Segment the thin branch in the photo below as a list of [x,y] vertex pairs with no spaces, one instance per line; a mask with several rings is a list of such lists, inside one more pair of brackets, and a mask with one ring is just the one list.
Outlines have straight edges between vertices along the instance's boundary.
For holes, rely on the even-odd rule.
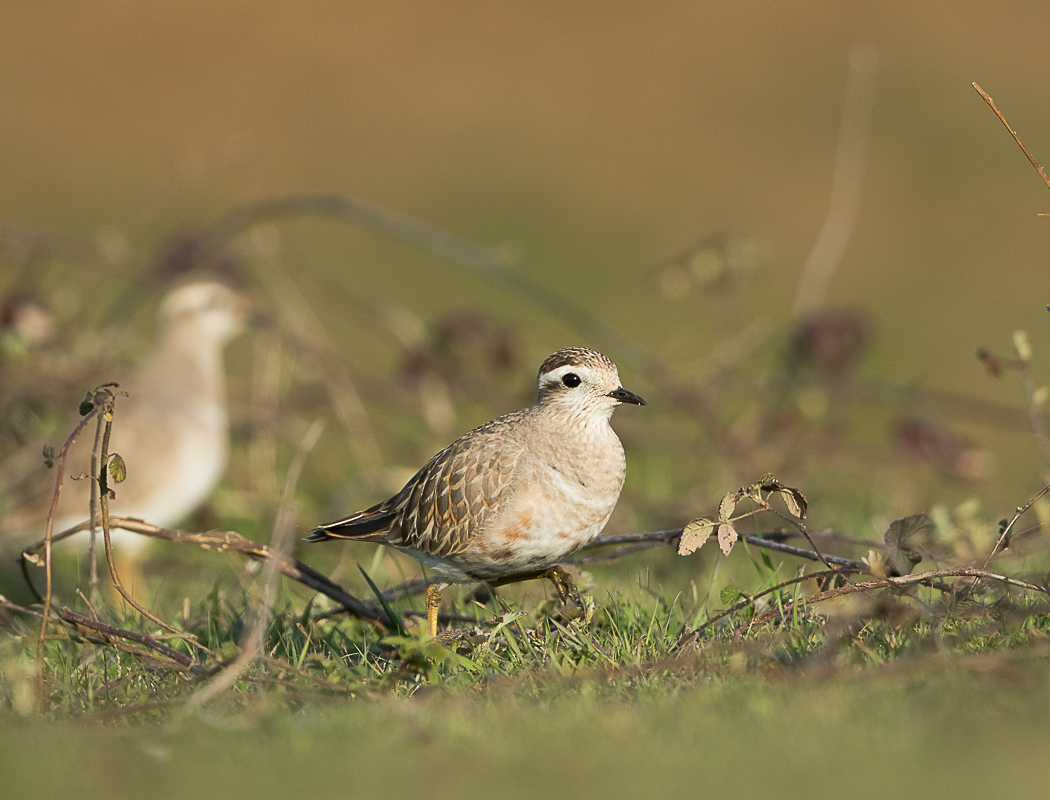
[[[264,572],[262,597],[253,611],[253,619],[242,641],[239,655],[213,681],[189,698],[187,710],[199,707],[232,686],[250,665],[264,654],[265,635],[276,596],[277,581],[279,570],[279,561],[275,558],[268,561]],[[271,539],[271,550],[279,558],[287,558],[293,544],[295,509],[294,496],[306,457],[315,445],[324,427],[323,420],[316,420],[309,429],[300,444],[289,466],[279,505],[275,517]]]
[[399,584],[386,590],[382,593],[384,599],[388,602],[393,602],[403,598],[420,594],[426,591],[428,586],[431,581],[424,579],[417,579]]
[[[100,503],[101,519],[105,548],[106,559],[112,581],[119,594],[131,607],[144,617],[197,647],[208,650],[197,642],[196,637],[181,631],[169,624],[134,600],[121,581],[115,563],[112,550],[109,504],[108,469],[110,454],[109,450],[115,406],[116,394],[107,386],[105,397],[96,396],[96,400],[102,399],[99,404],[101,417],[104,422],[97,486],[92,489],[98,493]],[[88,522],[94,526],[94,519]]]
[[1014,541],[1022,540],[1041,533],[1050,530],[1050,523],[1040,523],[1017,534],[1013,538]]
[[785,544],[779,541],[766,539],[761,536],[742,534],[741,538],[749,544],[762,548],[768,549],[809,560],[820,561],[834,571],[835,567],[867,571],[868,567],[864,562],[843,557],[823,554],[815,548],[811,551]]
[[[866,571],[868,567],[862,562],[842,557],[825,555],[816,550],[808,550],[784,544],[769,536],[784,537],[784,531],[763,536],[748,534],[740,534],[741,539],[751,545],[784,553],[813,561],[819,561],[834,569],[831,565]],[[660,531],[613,535],[596,538],[576,551],[582,552],[596,548],[614,545],[636,543],[649,543],[676,546],[684,528]],[[633,550],[618,551],[620,555],[629,555]],[[879,546],[879,544],[864,542],[865,546]],[[707,541],[715,541],[716,537],[712,533]],[[793,535],[804,536],[801,532]]]
[[648,551],[660,546],[663,542],[655,540],[650,542],[644,542],[632,545],[626,545],[594,555],[573,559],[572,563],[577,566],[588,564],[594,564],[611,563],[629,555]]
[[[628,545],[609,552],[572,559],[571,563],[576,565],[608,562],[661,545],[676,546],[684,528],[669,530],[609,535],[600,537],[588,543],[575,552],[580,553],[616,545]],[[789,536],[803,536],[798,531],[774,531],[763,535],[742,534],[741,538],[751,545],[814,561],[820,561],[820,555],[816,552],[784,544],[777,539]],[[399,584],[384,591],[382,596],[389,602],[420,594],[426,590],[429,582],[423,578]],[[874,548],[885,547],[881,542],[854,539],[825,531],[811,535],[849,544]],[[863,562],[843,557],[827,555],[823,556],[835,566],[867,572],[869,567]],[[340,613],[341,609],[334,609],[317,616],[323,618]],[[716,540],[712,534],[708,541]]]
[[139,643],[154,650],[187,669],[191,669],[197,666],[191,658],[157,641],[152,637],[112,626],[96,621],[63,607],[57,613],[60,619],[77,627],[90,629],[109,637],[115,637]]
[[502,259],[490,251],[444,229],[406,214],[384,208],[359,198],[330,194],[314,194],[272,199],[236,208],[205,229],[196,239],[197,247],[205,252],[258,225],[294,217],[317,216],[352,222],[375,232],[443,258],[469,270],[515,295],[526,299],[561,319],[570,320],[576,328],[629,354],[628,360],[645,363],[652,357],[646,350],[571,301],[514,270]]
[[[276,553],[267,545],[247,538],[234,531],[189,532],[181,530],[165,528],[137,519],[121,517],[110,517],[112,527],[153,538],[178,543],[192,544],[211,551],[238,553],[261,563],[274,560],[282,574],[343,605],[352,616],[386,627],[396,627],[395,621],[389,619],[383,611],[372,607],[350,594],[315,569],[293,558]],[[33,553],[43,545],[42,541],[28,546],[22,553],[23,572],[32,591],[40,597],[28,576],[27,563],[36,558]],[[56,542],[70,537],[87,529],[90,523],[84,522],[55,536]]]
[[89,564],[89,605],[93,610],[98,604],[98,592],[99,580],[97,558],[97,527],[99,495],[98,489],[99,483],[99,464],[103,433],[103,421],[101,415],[96,415],[96,427],[90,467],[91,471],[91,486],[89,508],[90,518],[92,522],[89,532],[88,560]]
[[37,681],[36,714],[42,714],[45,690],[45,675],[44,644],[47,628],[51,619],[52,587],[52,550],[54,521],[62,486],[66,459],[69,450],[91,418],[98,413],[100,406],[96,405],[82,416],[62,447],[56,461],[56,481],[47,518],[45,536],[42,543],[44,550],[44,562],[46,587],[43,602],[44,607],[37,645]]
[[669,530],[600,536],[579,548],[576,553],[584,552],[599,547],[614,545],[648,542],[662,543],[668,545],[676,545],[684,529],[678,528]]
[[[757,600],[781,590],[808,580],[820,580],[839,575],[839,570],[826,570],[821,572],[799,575],[753,595],[749,596],[726,609],[707,621],[696,629],[685,632],[671,650],[677,650],[690,640],[697,640],[704,631],[721,620],[741,610],[754,604]],[[852,572],[861,572],[864,570],[848,570]]]
[[853,48],[849,58],[849,73],[845,106],[835,162],[833,182],[827,215],[813,248],[804,266],[795,301],[794,313],[797,318],[823,305],[831,278],[839,265],[856,224],[859,210],[872,107],[874,102],[877,68],[877,56],[873,47],[865,45]]
[[[941,583],[939,579],[954,577],[973,577],[977,579],[993,580],[1009,585],[1050,596],[1047,588],[982,569],[966,568],[950,568],[862,582],[851,582],[845,585],[811,595],[796,601],[792,601],[784,608],[768,612],[752,620],[750,624],[761,624],[789,612],[799,605],[807,605],[856,593],[888,588],[924,584],[941,591],[952,591],[951,587]],[[787,587],[811,579],[821,579],[840,574],[839,570],[829,570],[821,572],[798,576],[740,601],[693,630],[685,632],[673,649],[678,649],[690,641],[696,641],[702,632],[719,621],[753,604],[756,600]],[[868,571],[866,567],[862,570],[846,570],[851,573]]]
[[985,101],[1004,125],[1029,161],[1039,174],[1046,184],[1050,189],[1050,180],[1042,167],[1033,157],[1022,142],[1018,135],[999,110],[990,96],[975,82],[972,85]]
[[[917,584],[929,584],[942,578],[957,577],[973,577],[975,581],[981,579],[995,581],[1026,590],[1050,596],[1048,589],[1037,585],[982,569],[968,568],[950,568],[894,577],[887,577],[881,580],[853,583],[809,596],[798,601],[805,604],[810,604],[851,594],[892,586],[901,587]],[[768,614],[755,620],[756,623],[766,621],[772,617]]]
[[[1050,485],[1047,485],[1023,506],[1017,508],[1013,517],[1003,529],[1000,535],[981,568],[985,570],[1000,548],[1019,518],[1033,506],[1036,502],[1050,491]],[[972,592],[977,582],[976,576],[965,594],[968,595]]]
[[[807,558],[811,556],[800,554],[812,552],[817,559],[831,570],[838,571],[837,564],[842,561],[848,561],[851,568],[858,564],[865,568],[861,562],[845,559],[841,559],[824,555],[817,547],[804,523],[800,520],[795,520],[769,505],[767,501],[762,501],[759,507],[778,517],[787,523],[795,526],[811,546],[812,551],[807,551],[778,543],[769,549],[776,549],[785,552],[795,551],[792,554]],[[848,577],[843,573],[844,580],[850,582]]]

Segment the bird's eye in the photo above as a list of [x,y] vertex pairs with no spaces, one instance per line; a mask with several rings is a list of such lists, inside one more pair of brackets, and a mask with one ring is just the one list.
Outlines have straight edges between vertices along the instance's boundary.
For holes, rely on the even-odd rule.
[[569,388],[575,388],[581,384],[581,378],[576,374],[571,372],[565,374],[562,379],[562,383]]

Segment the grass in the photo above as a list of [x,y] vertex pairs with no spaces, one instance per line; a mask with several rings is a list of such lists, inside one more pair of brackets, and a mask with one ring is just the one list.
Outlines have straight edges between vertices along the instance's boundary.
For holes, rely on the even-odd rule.
[[547,669],[546,681],[531,679],[529,691],[494,679],[406,698],[386,694],[308,699],[275,682],[238,711],[225,708],[200,711],[171,725],[136,726],[5,721],[0,728],[7,791],[48,790],[94,797],[182,796],[202,790],[231,797],[348,794],[352,796],[425,792],[434,798],[492,791],[508,797],[545,795],[632,796],[690,790],[793,796],[915,797],[1033,792],[1044,786],[1045,721],[1049,702],[1045,647],[1019,654],[899,659],[891,664],[859,670],[770,665],[758,670],[730,656],[721,671],[667,671],[658,683],[622,681],[619,691],[611,689],[604,671]]
[[[429,792],[633,794],[748,786],[767,794],[904,794],[900,786],[966,792],[1027,781],[1047,703],[1047,504],[1036,498],[1010,521],[999,523],[973,498],[923,508],[895,499],[921,484],[957,496],[960,481],[979,479],[980,452],[944,432],[967,408],[944,403],[938,420],[886,437],[882,421],[911,412],[911,395],[869,414],[847,318],[819,318],[810,349],[790,330],[779,345],[726,366],[714,385],[661,385],[649,422],[617,418],[634,475],[618,511],[616,533],[673,529],[710,510],[712,539],[686,558],[675,554],[675,536],[646,552],[612,550],[582,564],[592,618],[561,608],[536,582],[475,602],[465,589],[446,607],[461,638],[436,642],[420,635],[418,597],[391,602],[405,630],[342,615],[330,599],[285,579],[266,603],[268,576],[234,552],[206,553],[186,543],[157,550],[144,579],[150,609],[201,645],[167,634],[122,603],[86,604],[82,564],[60,563],[55,602],[110,628],[54,623],[43,645],[44,691],[41,714],[36,715],[38,606],[13,594],[0,644],[0,741],[6,786],[90,793],[176,795],[204,785],[210,794]],[[516,402],[495,372],[493,320],[472,321],[482,332],[465,334],[449,318],[423,323],[423,343],[399,344],[393,363],[413,364],[425,374],[364,375],[337,365],[331,340],[285,315],[295,298],[288,265],[238,251],[239,267],[277,323],[251,354],[235,354],[231,389],[245,406],[268,395],[271,416],[240,429],[226,483],[200,528],[232,528],[265,542],[285,509],[274,499],[304,432],[353,379],[360,385],[372,434],[392,464],[417,462],[448,434],[435,425],[406,429],[436,397],[486,419]],[[406,477],[392,465],[348,468],[341,433],[323,441],[294,495],[302,522],[344,512],[347,497],[363,507]],[[359,545],[315,548],[297,554],[368,604],[380,590],[417,575],[416,564]],[[33,385],[31,356],[12,350],[3,406],[28,417],[48,393]],[[735,492],[743,466],[790,472],[811,498],[806,528],[797,518],[805,498],[768,478]],[[942,575],[906,584],[915,571],[985,568],[1007,580]],[[842,560],[861,592],[814,559],[813,544]],[[773,531],[810,558],[772,550],[753,537]],[[1031,352],[997,362],[1030,378]],[[746,540],[716,544],[728,524]],[[656,385],[661,366],[651,361],[640,368]],[[725,422],[716,432],[704,404]]]
[[[1043,593],[982,579],[970,593],[968,578],[874,588],[833,599],[823,597],[829,588],[850,589],[838,575],[790,583],[809,563],[817,576],[825,565],[766,549],[750,538],[723,555],[713,540],[685,559],[666,547],[584,566],[591,620],[547,597],[540,583],[525,584],[477,602],[466,589],[450,597],[460,639],[441,643],[420,635],[418,596],[391,602],[407,624],[403,632],[338,613],[338,604],[288,580],[281,583],[272,609],[260,606],[266,570],[247,572],[241,559],[169,544],[146,576],[152,610],[201,644],[201,649],[168,635],[125,605],[106,600],[94,611],[84,603],[83,565],[60,563],[57,600],[118,630],[114,638],[56,623],[44,644],[46,678],[43,714],[35,717],[37,617],[15,612],[0,640],[0,740],[6,787],[116,796],[180,796],[197,786],[225,796],[276,796],[295,792],[408,793],[426,785],[434,796],[497,790],[507,796],[669,793],[689,786],[790,796],[810,795],[921,796],[929,792],[1030,791],[1040,779],[1027,765],[1040,762],[1047,702],[1050,607]],[[888,525],[883,542],[847,527],[859,546],[813,530],[822,551],[863,556],[855,581],[917,570],[981,564],[1006,530],[968,502]],[[315,550],[326,569],[366,602],[373,591],[415,574],[413,565],[368,546]],[[1041,524],[1021,530],[1029,516],[1045,517],[1042,501],[1014,520],[989,570],[1039,583],[1050,564]],[[760,533],[786,518],[768,501],[787,487],[769,483],[761,515],[748,511],[746,491],[735,493],[734,527]],[[228,674],[260,610],[264,612],[260,655]],[[196,666],[187,670],[148,646],[129,653],[133,634],[165,645]],[[232,679],[224,690],[202,698],[225,674]],[[346,561],[368,559],[360,575]]]
[[[816,671],[831,675],[925,659],[956,660],[976,656],[1008,659],[1045,649],[1050,631],[1050,606],[1040,596],[985,587],[972,596],[913,587],[905,591],[886,588],[853,596],[852,602],[827,608],[793,603],[799,596],[798,585],[747,606],[728,596],[738,608],[690,638],[683,635],[714,614],[680,594],[673,597],[646,587],[599,594],[591,621],[565,614],[552,600],[521,611],[515,598],[493,598],[488,606],[467,600],[455,609],[460,618],[475,616],[476,624],[458,622],[459,640],[438,642],[421,635],[417,617],[405,633],[384,633],[371,622],[323,612],[338,606],[322,599],[287,590],[266,623],[263,656],[238,679],[215,707],[234,715],[269,705],[275,692],[293,705],[382,697],[409,699],[435,691],[477,697],[497,696],[546,703],[566,694],[618,702],[663,697],[712,684]],[[195,672],[182,669],[154,651],[149,657],[83,642],[92,631],[55,628],[45,647],[49,691],[44,713],[52,718],[155,719],[180,718],[196,693],[237,653],[237,643],[244,641],[257,600],[241,588],[214,588],[192,607],[187,618],[167,608],[169,620],[200,643],[202,650],[162,632],[133,613],[102,609],[100,620],[118,629],[152,636],[201,665]],[[25,713],[26,688],[34,671],[35,621],[16,617],[14,635],[4,639],[4,697],[9,709]],[[779,608],[784,615],[762,621]]]

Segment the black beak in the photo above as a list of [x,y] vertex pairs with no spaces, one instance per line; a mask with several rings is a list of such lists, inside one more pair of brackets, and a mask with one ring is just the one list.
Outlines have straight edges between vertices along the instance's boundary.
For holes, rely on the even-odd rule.
[[606,394],[607,396],[615,399],[622,403],[636,404],[642,406],[647,405],[642,397],[621,387],[620,387]]

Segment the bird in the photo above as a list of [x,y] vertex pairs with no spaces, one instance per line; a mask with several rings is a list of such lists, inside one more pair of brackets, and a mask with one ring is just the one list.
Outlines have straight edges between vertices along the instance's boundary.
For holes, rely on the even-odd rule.
[[530,407],[504,415],[472,430],[432,457],[395,496],[367,509],[316,527],[305,539],[310,542],[345,539],[388,545],[415,558],[434,573],[425,598],[429,636],[436,636],[441,593],[451,584],[483,582],[493,586],[541,577],[549,579],[564,602],[570,595],[582,606],[574,579],[558,562],[592,540],[604,529],[618,501],[625,480],[626,462],[622,444],[609,423],[615,408],[622,404],[647,405],[640,396],[623,388],[615,364],[600,352],[582,347],[567,347],[548,356],[538,370],[538,400]]
[[[173,288],[161,301],[154,344],[137,370],[118,383],[109,452],[119,454],[126,465],[126,480],[109,484],[115,495],[109,504],[110,515],[140,518],[162,527],[174,524],[192,512],[207,498],[225,471],[229,447],[229,430],[223,354],[226,344],[245,329],[251,307],[247,297],[218,280],[198,278]],[[85,430],[70,452],[53,526],[55,534],[89,520],[91,480],[68,480],[71,475],[89,474],[93,435]],[[27,544],[44,536],[55,479],[53,472],[35,476],[38,489],[22,504],[0,518],[0,537],[8,543],[21,540]],[[136,562],[148,539],[115,528],[110,541],[126,561]]]

